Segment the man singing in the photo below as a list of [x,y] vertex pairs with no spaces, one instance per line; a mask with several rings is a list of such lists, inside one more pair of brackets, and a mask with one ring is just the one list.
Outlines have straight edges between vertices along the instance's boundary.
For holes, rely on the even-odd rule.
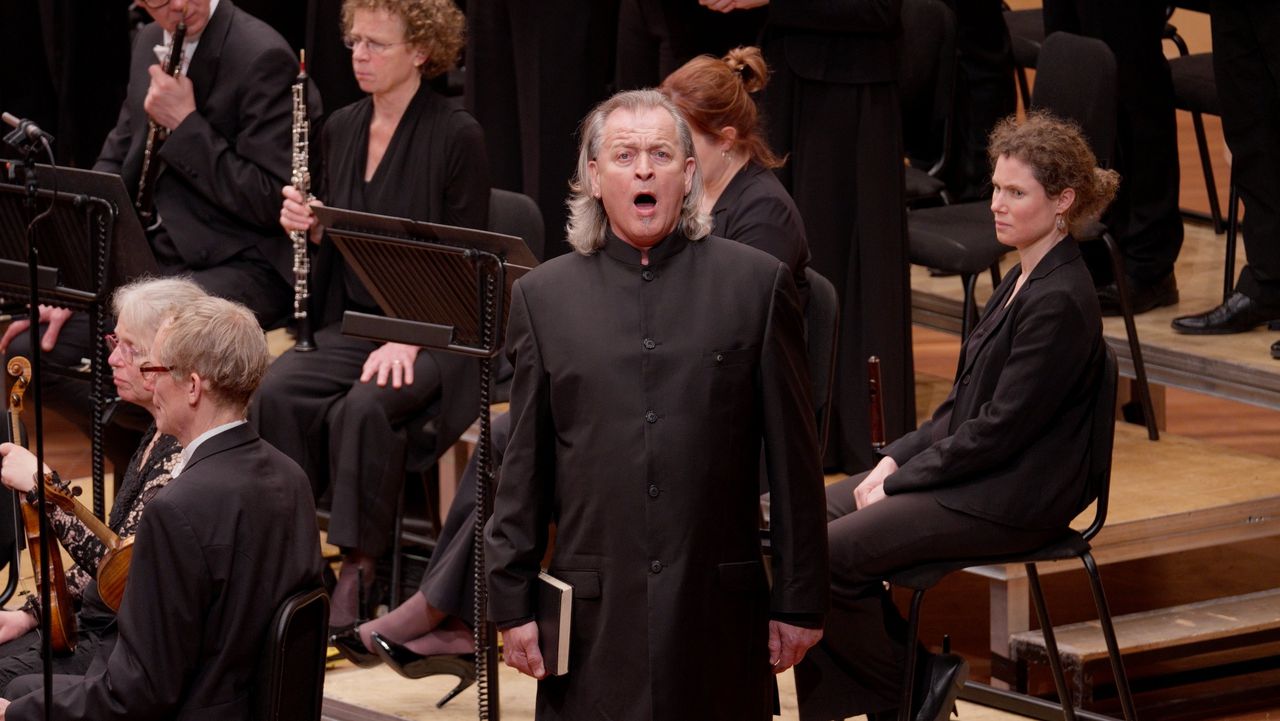
[[[763,252],[709,235],[709,219],[698,214],[701,187],[690,128],[663,96],[650,90],[621,93],[596,108],[584,121],[567,239],[577,252],[551,260],[520,280],[513,289],[508,348],[515,370],[511,408],[512,429],[487,540],[492,618],[503,632],[507,664],[540,679],[537,708],[538,719],[768,719],[773,708],[772,675],[794,665],[819,638],[828,595],[822,483],[797,295],[789,269]],[[534,589],[551,522],[558,528],[549,572],[574,586],[569,674],[548,678],[539,650]],[[762,468],[772,494],[772,591],[761,559],[759,490]]]

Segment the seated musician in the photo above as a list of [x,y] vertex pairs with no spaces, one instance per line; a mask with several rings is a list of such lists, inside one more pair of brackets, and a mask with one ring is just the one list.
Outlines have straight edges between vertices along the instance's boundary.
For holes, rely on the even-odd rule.
[[[374,580],[374,561],[390,549],[395,512],[404,480],[408,421],[423,416],[430,405],[440,408],[434,448],[413,447],[413,453],[437,454],[448,448],[477,415],[478,371],[474,360],[399,343],[378,343],[342,335],[340,325],[344,309],[380,313],[371,295],[333,246],[297,189],[285,185],[279,223],[287,230],[306,232],[319,246],[314,266],[315,352],[286,351],[271,367],[249,415],[263,437],[308,470],[317,494],[331,486],[332,500],[327,539],[345,554],[332,600],[331,623],[338,631],[360,618],[358,603]],[[356,78],[368,97],[335,112],[326,122],[319,145],[325,171],[317,180],[316,196],[326,205],[470,228],[486,227],[490,189],[481,128],[465,110],[433,91],[427,81],[445,72],[455,62],[462,43],[464,19],[451,0],[346,0],[343,5],[343,26]]]
[[[289,179],[291,87],[298,73],[297,55],[275,30],[227,0],[135,0],[155,20],[138,31],[131,56],[127,97],[92,169],[119,175],[136,202],[142,183],[145,149],[152,126],[168,133],[153,145],[150,163],[154,215],[146,236],[162,276],[188,275],[210,294],[239,301],[252,309],[265,328],[286,320],[292,308],[292,261],[289,242],[276,223],[278,187]],[[39,309],[45,360],[60,366],[76,367],[98,347],[85,314],[44,306]],[[45,376],[44,400],[87,432],[91,410],[85,381],[49,374]],[[186,24],[178,77],[166,76],[163,66],[180,20]],[[0,352],[13,344],[12,354],[31,356],[22,320],[0,337]],[[123,434],[120,442],[108,435],[108,452],[113,457],[128,453],[138,438]]]
[[[138,367],[147,360],[159,324],[174,311],[207,295],[190,279],[144,279],[119,288],[113,296],[113,312],[118,319],[115,332],[107,338],[112,351],[108,360],[120,398],[153,414],[153,396],[143,383]],[[115,613],[102,599],[93,573],[109,549],[81,520],[49,503],[51,529],[75,562],[66,572],[67,590],[79,609],[75,623],[77,632],[74,654],[54,657],[56,673],[83,673],[100,646],[115,641]],[[182,449],[173,436],[158,432],[153,421],[120,480],[108,521],[109,529],[122,539],[134,536],[146,505],[171,479]],[[40,672],[41,654],[38,633],[39,596],[34,593],[21,609],[0,612],[0,692],[17,676]],[[0,445],[3,464],[0,468],[0,479],[4,485],[25,495],[26,502],[34,502],[35,455],[20,446],[8,442]],[[53,481],[65,489],[55,472]]]
[[[50,719],[251,719],[251,688],[268,639],[268,625],[285,598],[321,585],[322,562],[309,483],[298,465],[261,440],[245,420],[247,402],[269,364],[265,339],[251,311],[238,304],[211,296],[188,304],[162,325],[147,361],[140,368],[145,387],[152,393],[157,429],[174,437],[184,446],[174,480],[151,500],[138,528],[127,592],[118,615],[119,641],[97,653],[84,676],[58,676]],[[0,702],[0,719],[39,719],[45,711],[39,676],[25,676],[12,683],[6,693],[14,703]]]
[[[994,192],[991,204],[997,240],[1017,250],[1019,262],[994,292],[981,320],[960,349],[963,362],[950,395],[928,422],[885,448],[874,469],[827,487],[832,606],[826,636],[797,667],[796,680],[801,719],[825,720],[869,713],[871,720],[895,717],[904,657],[903,624],[881,581],[891,573],[927,562],[1029,551],[1059,537],[1066,526],[1091,500],[1087,483],[1092,412],[1102,378],[1105,349],[1097,295],[1071,230],[1100,214],[1115,194],[1117,174],[1097,168],[1095,157],[1077,126],[1035,113],[1020,125],[1012,117],[1000,123],[989,138]],[[925,697],[913,703],[913,719],[946,719],[966,672],[962,658],[923,655],[918,673],[927,674]]]

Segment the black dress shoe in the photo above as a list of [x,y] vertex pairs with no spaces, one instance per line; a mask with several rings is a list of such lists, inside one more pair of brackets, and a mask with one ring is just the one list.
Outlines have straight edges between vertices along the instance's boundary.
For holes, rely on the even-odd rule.
[[968,676],[968,663],[962,656],[952,653],[945,653],[930,656],[925,665],[924,692],[920,705],[913,715],[914,721],[946,721],[950,716],[960,692],[963,688]]
[[1171,324],[1174,330],[1186,334],[1227,334],[1247,332],[1258,326],[1280,319],[1280,307],[1264,305],[1238,291],[1232,293],[1223,303],[1209,311],[1203,313],[1175,318]]
[[[1180,298],[1174,274],[1171,273],[1155,283],[1148,283],[1128,278],[1127,286],[1131,308],[1135,315],[1147,312],[1155,308],[1176,304]],[[1122,312],[1117,284],[1113,282],[1098,289],[1098,295],[1102,315],[1108,317],[1121,316]]]
[[368,650],[364,645],[354,625],[331,635],[328,642],[346,659],[360,668],[368,668],[376,666],[382,663],[381,657],[377,654]]
[[402,645],[385,638],[376,632],[372,632],[371,639],[375,651],[388,666],[404,677],[414,679],[443,674],[459,677],[459,684],[436,703],[436,708],[441,708],[460,693],[474,683],[476,678],[475,658],[474,654],[422,655],[412,651]]

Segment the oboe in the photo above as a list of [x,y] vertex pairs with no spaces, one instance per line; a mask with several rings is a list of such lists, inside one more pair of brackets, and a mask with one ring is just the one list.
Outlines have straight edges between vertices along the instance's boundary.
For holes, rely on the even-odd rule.
[[873,355],[868,358],[867,365],[868,372],[869,406],[870,439],[873,450],[879,451],[886,446],[885,427],[883,415],[883,404],[880,361],[879,357]]
[[[169,131],[152,119],[149,123],[135,203],[138,214],[144,228],[151,229],[159,225],[159,219],[154,206],[154,187],[161,164],[155,157]],[[186,29],[185,23],[180,21],[174,31],[168,54],[164,66],[164,72],[171,77],[177,77],[181,70],[181,61]]]
[[[291,183],[308,203],[311,199],[309,163],[309,121],[305,90],[307,82],[305,67],[305,51],[300,51],[300,71],[292,88],[293,113],[292,120],[292,168]],[[308,231],[291,231],[289,235],[293,246],[295,282],[294,317],[297,324],[295,352],[308,352],[315,349],[315,343],[307,312],[309,291],[308,284],[310,269],[308,250]]]

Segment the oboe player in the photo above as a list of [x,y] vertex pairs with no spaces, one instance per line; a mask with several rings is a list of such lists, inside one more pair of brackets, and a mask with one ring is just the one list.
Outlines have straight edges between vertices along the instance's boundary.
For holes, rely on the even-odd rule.
[[[248,305],[263,326],[273,325],[292,312],[292,259],[288,240],[278,225],[278,189],[290,176],[290,90],[298,67],[294,53],[277,31],[236,7],[231,0],[136,0],[155,21],[139,31],[132,54],[128,92],[115,127],[107,137],[94,170],[120,174],[131,194],[138,191],[149,125],[153,121],[169,133],[150,161],[159,165],[153,188],[159,224],[148,232],[148,240],[163,275],[189,275],[207,292]],[[50,362],[75,367],[92,347],[87,316],[42,306],[39,319],[48,326],[41,343]],[[86,383],[48,374],[44,398],[87,428],[89,415]],[[177,78],[165,75],[162,65],[179,21],[185,21],[186,31]],[[25,321],[12,324],[0,341],[0,349],[13,342],[15,353],[26,353]]]
[[[309,353],[287,352],[272,365],[250,413],[262,436],[305,467],[318,493],[334,485],[328,540],[344,549],[344,563],[333,597],[331,625],[345,627],[358,619],[359,579],[372,583],[374,560],[389,548],[394,515],[402,484],[407,444],[403,424],[438,400],[441,411],[435,451],[447,448],[475,417],[477,379],[475,362],[398,343],[383,344],[342,336],[339,326],[343,309],[379,313],[372,297],[329,242],[296,188],[283,184],[279,223],[286,231],[307,231],[319,247],[313,266],[311,311],[317,350]],[[326,123],[319,142],[325,172],[314,180],[315,195],[327,205],[458,226],[485,228],[488,212],[489,180],[481,129],[466,111],[433,91],[426,82],[453,66],[462,43],[464,19],[451,0],[347,0],[343,7],[343,30],[357,81],[369,97],[335,112]]]

